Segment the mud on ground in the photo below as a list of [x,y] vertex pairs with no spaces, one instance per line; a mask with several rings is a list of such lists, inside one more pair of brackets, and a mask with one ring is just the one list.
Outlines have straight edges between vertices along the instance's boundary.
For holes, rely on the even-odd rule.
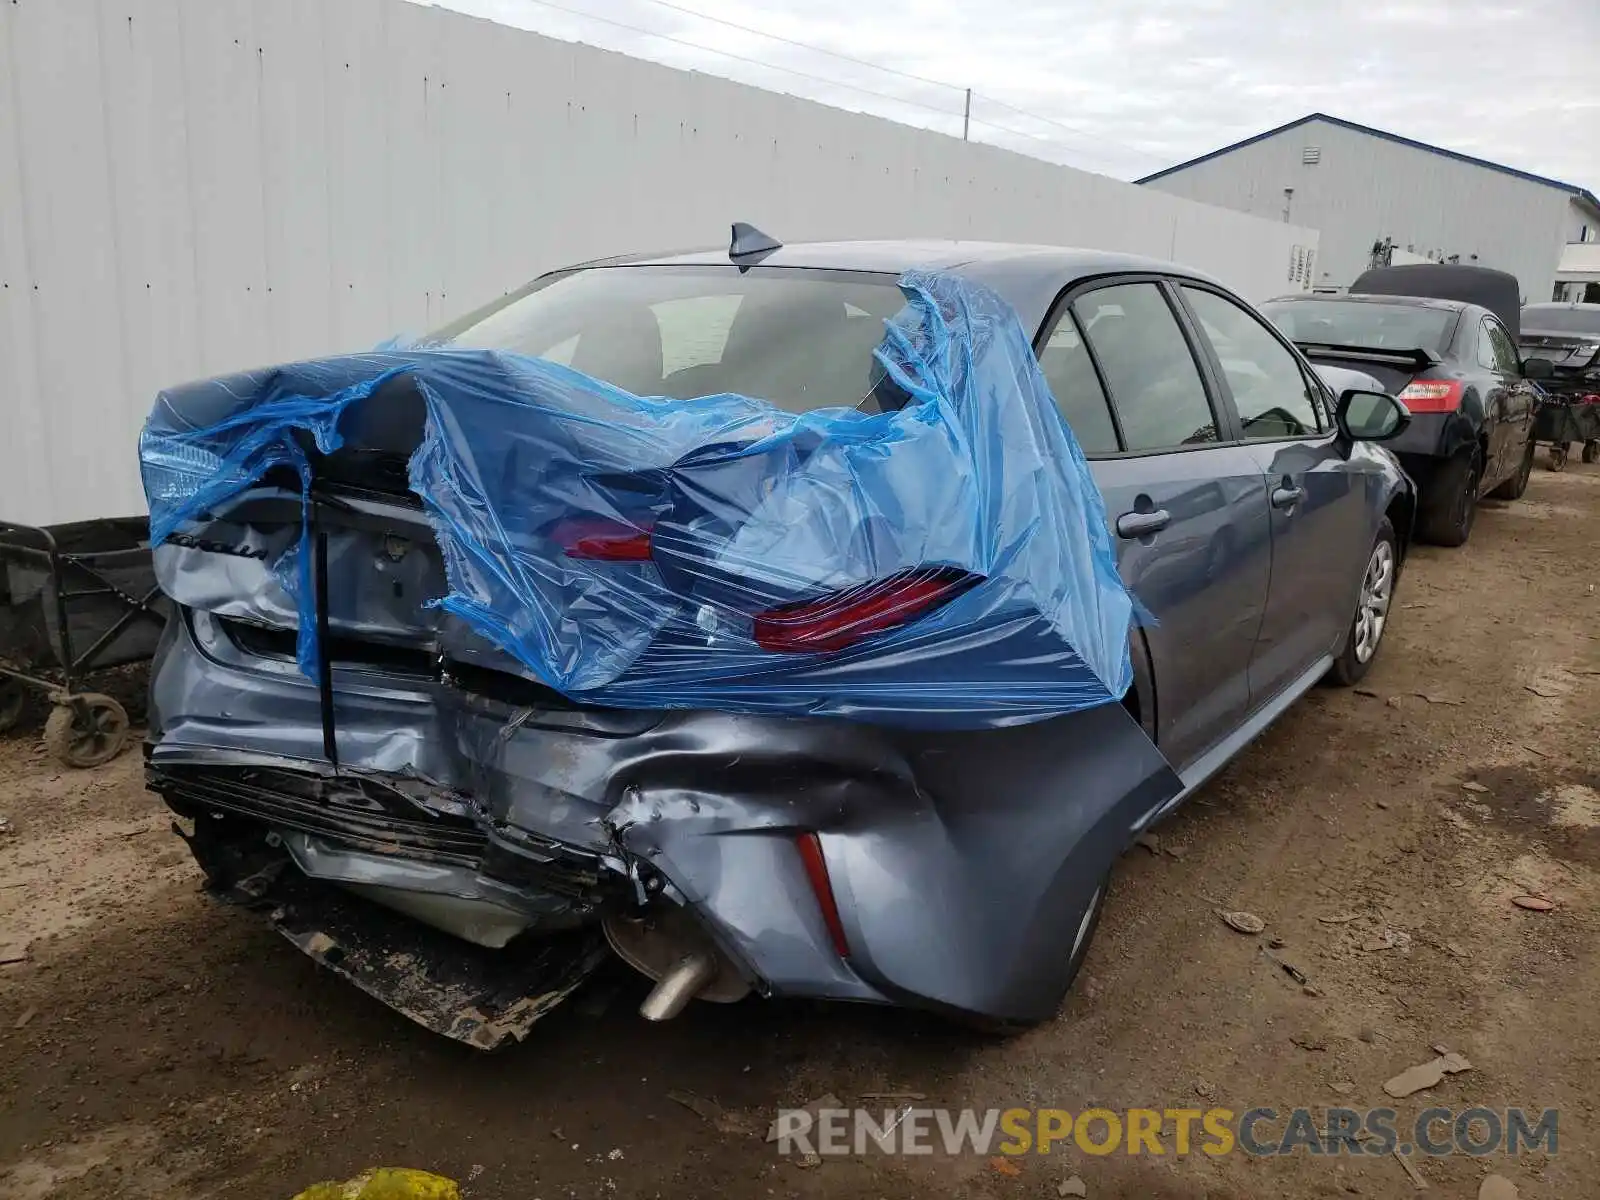
[[[1539,469],[1524,502],[1485,505],[1469,548],[1415,551],[1381,659],[1360,691],[1316,690],[1158,833],[1157,852],[1137,847],[1123,862],[1083,979],[1053,1024],[1001,1043],[899,1013],[806,1005],[698,1006],[669,1026],[646,1026],[631,1011],[645,989],[623,972],[597,981],[514,1050],[487,1058],[429,1036],[319,969],[247,915],[212,904],[155,799],[142,791],[137,753],[85,774],[56,767],[28,731],[0,741],[0,947],[26,959],[0,968],[0,1194],[11,1198],[288,1198],[309,1183],[381,1164],[423,1166],[462,1181],[470,1198],[658,1196],[1049,1197],[1072,1174],[1097,1198],[1412,1196],[1413,1186],[1394,1157],[1090,1156],[1077,1151],[1018,1159],[1014,1176],[979,1158],[858,1158],[806,1168],[778,1158],[760,1135],[774,1111],[830,1092],[852,1105],[869,1093],[920,1093],[930,1107],[1365,1107],[1389,1103],[1381,1084],[1446,1044],[1473,1067],[1395,1105],[1404,1117],[1428,1105],[1559,1108],[1559,1151],[1418,1161],[1434,1196],[1473,1197],[1490,1169],[1510,1177],[1530,1200],[1600,1196],[1596,1127],[1600,999],[1595,910],[1600,846],[1600,468],[1575,465],[1559,476]],[[1268,922],[1262,937],[1241,937],[1217,919],[1216,909],[1248,909]],[[1310,992],[1259,951],[1266,938],[1312,982]],[[1553,912],[1526,911],[1510,901],[1529,893],[1555,902]],[[701,1114],[668,1096],[698,1096]]]

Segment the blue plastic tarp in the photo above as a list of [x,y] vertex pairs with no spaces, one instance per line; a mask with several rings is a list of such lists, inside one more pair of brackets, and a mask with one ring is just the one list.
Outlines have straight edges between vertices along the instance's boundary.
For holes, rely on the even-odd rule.
[[[316,457],[340,451],[347,412],[399,375],[411,381],[427,407],[422,438],[409,462],[410,487],[427,507],[444,560],[450,591],[433,602],[521,664],[532,677],[581,703],[633,708],[692,708],[841,717],[913,726],[973,728],[1035,720],[1119,699],[1132,681],[1127,639],[1134,606],[1117,573],[1103,503],[1076,440],[1059,414],[1018,317],[994,292],[952,274],[911,272],[900,281],[906,305],[886,326],[875,360],[908,403],[878,414],[841,406],[793,415],[759,398],[726,394],[690,400],[638,396],[544,358],[461,348],[398,349],[298,363],[211,382],[199,406],[191,384],[181,405],[162,392],[140,439],[141,464],[156,545],[279,467],[293,469],[309,495]],[[310,542],[304,535],[274,568],[300,611],[300,664],[314,678],[317,661]]]

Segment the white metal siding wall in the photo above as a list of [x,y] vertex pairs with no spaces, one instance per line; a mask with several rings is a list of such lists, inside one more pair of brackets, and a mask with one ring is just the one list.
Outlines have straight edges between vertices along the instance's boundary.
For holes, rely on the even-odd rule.
[[1600,241],[1600,213],[1575,198],[1568,203],[1565,220],[1564,241],[1568,243],[1580,243],[1584,241]]
[[0,499],[0,518],[44,523],[142,510],[134,439],[156,389],[173,381],[268,362],[369,346],[389,335],[426,330],[556,265],[610,253],[717,243],[737,217],[786,238],[954,236],[1085,245],[1176,258],[1209,270],[1255,299],[1286,290],[1294,246],[1315,247],[1317,235],[947,137],[394,0],[16,0],[0,4]]
[[[1401,249],[1412,244],[1418,253],[1438,250],[1514,273],[1530,302],[1548,297],[1567,228],[1570,195],[1557,189],[1317,120],[1150,182],[1150,188],[1268,218],[1283,219],[1285,187],[1292,187],[1291,220],[1320,230],[1319,282],[1347,285],[1367,266],[1372,243],[1389,235]],[[1320,163],[1305,166],[1301,156],[1306,146],[1320,147]]]

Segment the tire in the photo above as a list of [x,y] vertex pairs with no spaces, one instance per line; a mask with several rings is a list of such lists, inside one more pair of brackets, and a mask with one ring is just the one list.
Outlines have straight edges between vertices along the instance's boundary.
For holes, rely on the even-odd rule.
[[[1110,875],[1108,871],[1092,895],[1088,908],[1081,914],[1071,953],[1068,976],[1062,995],[1063,1002],[1073,985],[1091,946],[1109,891]],[[971,1014],[964,1017],[961,1023],[971,1030],[986,1036],[1002,1038],[1018,1036],[1050,1020],[1054,1016],[1032,1020],[994,1018]]]
[[1477,508],[1477,490],[1482,468],[1481,453],[1475,446],[1471,451],[1455,455],[1440,466],[1430,481],[1428,494],[1424,496],[1418,523],[1419,536],[1424,540],[1441,546],[1456,547],[1464,545],[1470,536]]
[[1533,468],[1535,453],[1535,445],[1531,438],[1526,444],[1521,463],[1516,474],[1496,487],[1490,494],[1491,498],[1512,501],[1520,499],[1526,491]]
[[6,733],[15,727],[20,720],[25,705],[26,695],[23,685],[15,679],[5,678],[0,680],[0,733]]
[[1553,472],[1559,472],[1565,469],[1568,460],[1569,450],[1565,444],[1552,445],[1549,453],[1548,468]]
[[1586,464],[1590,464],[1600,461],[1600,440],[1591,440],[1584,443],[1580,461]]
[[45,726],[44,740],[47,750],[63,764],[76,768],[88,768],[101,765],[115,757],[126,745],[129,729],[129,719],[122,705],[110,697],[99,694],[84,694],[67,699],[53,708]]
[[1380,526],[1364,570],[1356,610],[1352,617],[1343,648],[1328,672],[1329,681],[1340,686],[1352,686],[1366,675],[1381,648],[1383,635],[1387,628],[1400,568],[1399,546],[1392,524],[1386,517]]

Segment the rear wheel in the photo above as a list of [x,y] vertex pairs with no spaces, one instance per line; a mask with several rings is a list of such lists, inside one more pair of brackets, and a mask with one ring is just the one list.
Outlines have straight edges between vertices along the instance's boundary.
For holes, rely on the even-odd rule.
[[1399,560],[1396,536],[1392,525],[1386,517],[1381,524],[1363,576],[1356,610],[1353,616],[1342,653],[1335,660],[1329,672],[1330,681],[1348,687],[1365,676],[1376,656],[1386,629],[1399,569]]
[[1493,498],[1511,501],[1520,499],[1526,491],[1533,467],[1535,452],[1535,445],[1531,438],[1526,444],[1523,457],[1516,474],[1502,483],[1490,493]]
[[1583,463],[1590,464],[1600,461],[1600,440],[1592,440],[1584,442],[1581,458]]
[[1452,547],[1463,545],[1469,538],[1476,512],[1478,482],[1481,475],[1482,463],[1480,451],[1475,446],[1471,451],[1459,453],[1442,464],[1434,474],[1424,499],[1417,530],[1423,539],[1439,545]]

